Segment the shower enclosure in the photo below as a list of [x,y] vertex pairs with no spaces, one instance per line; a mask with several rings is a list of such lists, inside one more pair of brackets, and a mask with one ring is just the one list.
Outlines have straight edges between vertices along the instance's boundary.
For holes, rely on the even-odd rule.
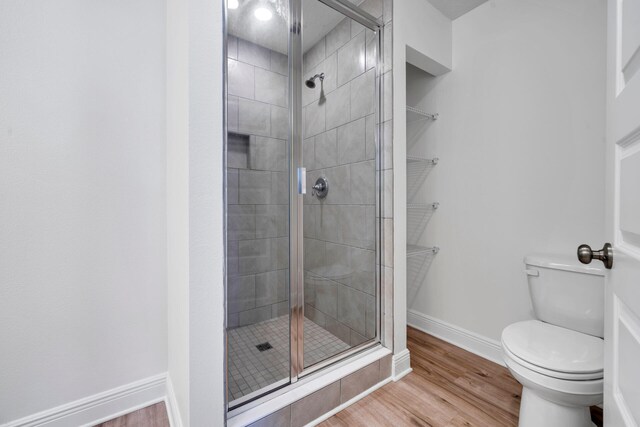
[[358,7],[362,1],[332,0],[227,0],[226,49],[227,53],[226,92],[226,265],[227,391],[230,410],[380,342],[380,208],[381,204],[380,143],[381,86],[380,69],[381,23]]

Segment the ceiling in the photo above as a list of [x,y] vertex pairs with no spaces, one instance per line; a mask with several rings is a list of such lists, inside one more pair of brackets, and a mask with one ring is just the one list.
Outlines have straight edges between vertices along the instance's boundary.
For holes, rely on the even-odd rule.
[[488,0],[428,0],[433,6],[450,19],[453,20],[468,12],[487,1]]
[[[239,8],[228,11],[228,29],[230,34],[286,55],[288,51],[288,28],[287,21],[289,0],[239,0]],[[303,0],[303,51],[305,52],[318,42],[344,18],[342,14],[316,0]],[[273,15],[272,19],[266,22],[257,20],[253,14],[257,7],[266,7],[272,11]],[[364,0],[349,0],[353,3],[360,4]]]

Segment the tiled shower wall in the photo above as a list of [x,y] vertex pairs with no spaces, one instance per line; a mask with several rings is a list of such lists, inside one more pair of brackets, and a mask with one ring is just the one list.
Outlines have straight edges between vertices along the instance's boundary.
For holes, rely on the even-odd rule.
[[[376,34],[346,17],[322,39],[305,53],[303,65],[304,79],[319,73],[325,73],[324,81],[313,90],[303,87],[304,151],[308,190],[304,200],[305,289],[305,316],[353,346],[376,336],[376,318],[375,244],[376,232],[376,99]],[[327,177],[330,192],[324,200],[312,195],[311,187],[319,176]],[[383,13],[382,2],[370,0],[359,6],[378,17]]]
[[227,189],[228,207],[227,242],[228,278],[228,327],[244,326],[289,313],[288,292],[289,225],[288,221],[289,179],[287,160],[288,117],[287,100],[288,76],[288,58],[284,55],[229,35],[228,42],[228,161]]

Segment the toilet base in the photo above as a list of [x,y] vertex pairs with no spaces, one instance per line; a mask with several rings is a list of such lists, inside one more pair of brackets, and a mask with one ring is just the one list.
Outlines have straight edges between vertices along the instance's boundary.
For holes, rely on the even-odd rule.
[[591,420],[590,411],[589,407],[577,406],[564,406],[544,399],[527,387],[523,387],[519,417],[519,427],[595,427],[595,425]]

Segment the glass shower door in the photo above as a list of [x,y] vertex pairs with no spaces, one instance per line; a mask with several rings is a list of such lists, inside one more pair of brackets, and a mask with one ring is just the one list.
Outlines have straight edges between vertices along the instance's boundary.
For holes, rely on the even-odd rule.
[[288,57],[289,23],[288,0],[255,1],[229,0],[227,4],[227,107],[226,181],[227,321],[227,378],[229,408],[234,407],[290,382],[289,199],[290,166],[289,141],[289,61]]
[[307,191],[304,197],[304,241],[304,368],[308,369],[377,337],[378,289],[376,254],[378,187],[376,170],[377,152],[377,118],[376,91],[378,56],[378,33],[318,0],[303,0],[302,69],[302,111],[303,163],[306,168]]
[[379,217],[380,203],[379,162],[379,35],[376,20],[353,11],[353,5],[343,0],[227,0],[227,21],[226,235],[227,389],[230,410],[287,384],[379,339]]

